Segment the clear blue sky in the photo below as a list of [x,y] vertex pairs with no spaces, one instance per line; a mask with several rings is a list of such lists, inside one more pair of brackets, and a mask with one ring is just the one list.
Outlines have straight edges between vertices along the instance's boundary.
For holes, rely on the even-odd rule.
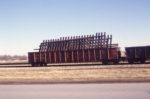
[[40,42],[45,39],[58,38],[62,36],[68,36],[89,34],[93,34],[97,32],[106,32],[113,35],[113,42],[118,43],[122,47],[129,46],[146,45],[150,45],[150,0],[0,0],[0,55],[7,54],[12,54],[27,55],[27,52],[39,47]]

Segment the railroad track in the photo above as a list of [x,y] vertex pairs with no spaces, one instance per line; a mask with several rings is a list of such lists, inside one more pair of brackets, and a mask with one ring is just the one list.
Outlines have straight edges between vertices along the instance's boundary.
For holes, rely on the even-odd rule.
[[106,69],[104,68],[109,69],[115,69],[120,68],[118,69],[123,68],[150,68],[150,64],[149,63],[143,64],[134,64],[130,65],[132,64],[123,63],[115,65],[103,65],[99,63],[95,63],[93,64],[91,63],[87,64],[83,63],[69,64],[70,63],[64,64],[50,64],[46,67],[33,67],[29,64],[26,63],[24,64],[19,63],[21,64],[16,64],[12,63],[14,64],[5,64],[1,65],[3,64],[0,65],[0,69],[20,69],[35,70],[39,70],[44,69],[42,70],[50,69],[54,70],[52,69],[69,69],[67,70],[72,69]]

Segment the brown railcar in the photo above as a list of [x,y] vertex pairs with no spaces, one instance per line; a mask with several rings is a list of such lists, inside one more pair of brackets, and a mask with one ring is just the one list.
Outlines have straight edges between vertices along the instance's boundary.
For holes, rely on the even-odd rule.
[[[75,50],[77,51],[67,52],[68,53],[64,52],[40,52],[42,53],[38,52],[32,52],[28,53],[29,58],[27,59],[29,59],[29,63],[33,65],[33,66],[36,65],[42,65],[40,66],[46,65],[52,63],[74,63],[79,62],[77,63],[86,62],[102,62],[104,64],[113,63],[118,64],[119,62],[120,56],[119,52],[120,52],[119,48],[110,48],[106,50],[101,50],[103,51],[96,49],[95,52],[96,52],[95,55],[93,55],[94,51],[94,49],[89,51],[89,53],[87,53],[87,50],[79,51]],[[66,53],[66,55],[67,56],[63,55],[62,54]],[[61,55],[60,57],[59,54],[60,53],[61,53]],[[78,53],[79,55],[75,54]],[[84,57],[83,55],[84,52]],[[101,52],[103,53],[100,53]]]
[[32,66],[37,66],[38,65],[42,66],[45,65],[46,66],[48,62],[47,59],[47,53],[45,52],[29,52],[28,55],[28,61],[31,65],[32,63]]
[[108,64],[109,62],[118,63],[119,61],[119,51],[118,45],[114,44],[112,44],[112,36],[110,35],[106,35],[106,33],[98,33],[95,35],[78,36],[72,37],[64,37],[59,39],[53,40],[49,40],[43,41],[40,45],[39,52],[29,52],[28,55],[29,63],[33,65],[46,65],[52,63],[71,63],[90,62],[101,62],[104,64]]

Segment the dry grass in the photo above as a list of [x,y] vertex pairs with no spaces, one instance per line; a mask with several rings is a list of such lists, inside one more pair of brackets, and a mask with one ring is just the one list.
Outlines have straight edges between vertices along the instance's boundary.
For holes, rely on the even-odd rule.
[[82,82],[97,82],[114,81],[150,81],[150,68],[114,68],[110,68],[88,69],[78,69],[80,70],[74,69],[52,69],[48,68],[47,70],[46,68],[44,69],[33,70],[27,69],[0,69],[0,81],[1,83],[6,82],[44,82]]

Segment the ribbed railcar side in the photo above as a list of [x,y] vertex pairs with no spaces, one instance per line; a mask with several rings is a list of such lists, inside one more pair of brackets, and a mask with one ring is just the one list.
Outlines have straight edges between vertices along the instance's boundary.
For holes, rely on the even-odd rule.
[[120,60],[120,48],[118,47],[113,47],[115,48],[111,48],[102,50],[101,60],[103,64],[110,64],[108,63],[118,64]]
[[135,47],[127,47],[125,48],[127,56],[127,59],[130,64],[134,63],[135,62],[146,63],[144,62],[148,59],[150,59],[150,46],[137,46]]
[[150,59],[150,46],[147,46],[146,49],[146,55],[147,59]]

